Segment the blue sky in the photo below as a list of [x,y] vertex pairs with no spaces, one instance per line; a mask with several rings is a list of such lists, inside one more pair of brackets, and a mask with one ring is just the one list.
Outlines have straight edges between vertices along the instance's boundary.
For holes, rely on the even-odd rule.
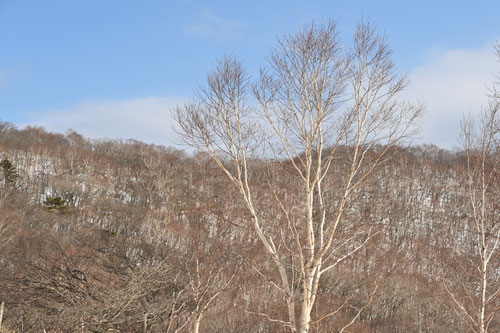
[[379,31],[385,32],[395,52],[394,59],[401,70],[409,73],[413,86],[407,93],[408,99],[428,102],[428,113],[423,124],[421,141],[452,148],[457,141],[459,120],[463,112],[476,112],[484,102],[485,84],[491,81],[491,73],[500,70],[492,55],[491,42],[500,39],[500,1],[323,1],[204,1],[50,0],[46,1],[0,0],[0,120],[12,122],[18,126],[39,125],[53,131],[64,133],[70,127],[90,137],[133,138],[156,144],[171,144],[173,136],[169,108],[191,97],[195,87],[205,79],[207,71],[213,68],[216,58],[227,54],[240,57],[253,73],[262,65],[277,36],[294,31],[312,20],[334,19],[338,21],[343,39],[348,43],[357,22],[363,17],[373,23]]

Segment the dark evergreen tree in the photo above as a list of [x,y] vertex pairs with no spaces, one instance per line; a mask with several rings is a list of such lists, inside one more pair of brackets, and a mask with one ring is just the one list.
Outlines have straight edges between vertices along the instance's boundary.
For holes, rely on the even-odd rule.
[[1,161],[0,162],[0,167],[2,168],[2,172],[4,185],[9,186],[15,186],[16,184],[17,178],[19,177],[16,169],[12,163],[11,161],[6,158]]
[[55,197],[47,197],[44,202],[44,204],[50,212],[51,211],[64,211],[68,208],[67,205],[66,200],[63,199],[59,196]]

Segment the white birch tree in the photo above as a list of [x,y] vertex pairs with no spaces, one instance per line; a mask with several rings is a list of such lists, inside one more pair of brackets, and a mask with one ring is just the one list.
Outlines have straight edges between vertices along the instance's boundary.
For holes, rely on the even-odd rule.
[[[347,236],[341,236],[351,222],[344,217],[355,200],[356,194],[386,159],[391,148],[415,133],[415,123],[425,108],[401,101],[398,97],[407,85],[406,77],[397,72],[391,59],[392,53],[384,37],[380,35],[367,23],[359,23],[351,49],[342,47],[335,23],[330,22],[324,25],[312,23],[296,33],[286,35],[278,39],[277,46],[271,53],[268,68],[261,70],[260,78],[253,84],[239,61],[225,57],[208,77],[207,85],[199,88],[197,100],[177,108],[174,113],[184,141],[202,151],[207,152],[238,190],[251,217],[248,221],[270,259],[276,272],[276,277],[266,277],[282,296],[287,310],[287,318],[275,318],[267,313],[258,313],[267,319],[288,326],[291,332],[308,333],[313,323],[337,314],[337,308],[318,318],[312,318],[312,311],[317,298],[321,275],[334,269],[343,261],[356,253],[376,235],[377,231],[369,227],[354,230]],[[252,165],[264,161],[269,169],[264,190],[253,185],[258,176]],[[277,180],[284,174],[288,177],[290,186]],[[273,205],[274,213],[270,213],[269,205]]]
[[[489,96],[489,103],[478,120],[470,116],[465,118],[462,123],[462,144],[466,154],[467,164],[464,177],[464,187],[466,195],[467,211],[463,214],[459,234],[464,236],[456,237],[453,248],[460,258],[454,271],[460,274],[443,274],[442,284],[452,303],[454,312],[473,332],[484,333],[496,331],[492,324],[500,325],[500,245],[500,95],[494,85]],[[500,49],[497,45],[498,56],[500,60]]]

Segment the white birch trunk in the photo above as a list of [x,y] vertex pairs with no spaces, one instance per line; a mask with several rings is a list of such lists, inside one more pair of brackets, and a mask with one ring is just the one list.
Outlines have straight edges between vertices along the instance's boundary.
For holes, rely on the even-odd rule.
[[193,333],[199,333],[199,329],[203,314],[198,314],[200,315],[196,316],[193,325]]

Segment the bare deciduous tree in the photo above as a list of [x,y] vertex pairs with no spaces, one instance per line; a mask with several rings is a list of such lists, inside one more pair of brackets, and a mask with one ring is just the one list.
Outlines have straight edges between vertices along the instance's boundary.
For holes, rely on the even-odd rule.
[[[399,93],[407,86],[407,80],[396,72],[391,57],[391,51],[384,37],[376,33],[369,24],[361,23],[357,29],[352,50],[346,52],[341,46],[335,24],[330,22],[324,26],[313,23],[296,33],[284,36],[270,55],[269,68],[261,71],[260,80],[252,85],[240,61],[224,57],[213,74],[209,74],[207,85],[199,90],[197,100],[177,108],[175,112],[181,135],[186,143],[208,153],[239,191],[251,216],[251,224],[263,247],[273,263],[278,277],[271,283],[285,300],[288,318],[274,318],[266,313],[259,313],[268,319],[288,326],[292,332],[309,332],[312,323],[337,314],[336,308],[320,318],[311,318],[322,274],[333,269],[362,248],[377,232],[365,220],[362,228],[355,228],[345,214],[353,204],[358,191],[388,157],[389,149],[414,133],[414,125],[424,108],[420,105],[412,105],[398,100]],[[268,186],[258,192],[254,185],[258,176],[252,166],[266,158],[268,162],[269,173],[263,178]],[[276,174],[287,172],[291,190],[285,192]]]
[[499,325],[500,301],[500,285],[499,281],[500,257],[500,220],[499,216],[500,162],[500,98],[493,88],[487,108],[481,115],[478,125],[472,117],[465,118],[462,124],[462,143],[466,154],[467,162],[464,178],[467,204],[467,209],[462,216],[462,236],[454,240],[454,249],[459,258],[456,264],[458,268],[454,270],[457,274],[443,274],[443,285],[446,292],[451,298],[455,313],[475,332],[484,333],[491,331],[492,323]]

